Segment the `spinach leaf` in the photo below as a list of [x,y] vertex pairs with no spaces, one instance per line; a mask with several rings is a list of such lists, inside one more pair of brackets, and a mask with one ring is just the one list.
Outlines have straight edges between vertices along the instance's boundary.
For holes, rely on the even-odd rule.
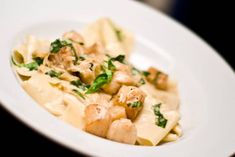
[[107,70],[106,72],[101,74],[97,76],[93,83],[87,91],[86,94],[90,94],[95,92],[99,90],[102,86],[110,82],[112,78],[112,74],[113,76],[112,72],[109,71],[111,70]]
[[102,67],[104,72],[96,77],[96,78],[93,83],[89,88],[86,93],[87,94],[93,93],[97,91],[106,84],[110,83],[112,79],[113,75],[113,74],[116,69],[115,65],[111,62],[114,61],[116,61],[123,62],[123,61],[125,57],[124,55],[120,55],[114,58],[110,58],[107,62],[106,60],[105,63]]
[[157,104],[156,104],[152,106],[153,110],[154,113],[156,117],[155,124],[159,126],[160,127],[165,128],[168,120],[166,119],[160,111],[161,103]]
[[122,63],[124,63],[125,55],[119,55],[116,57],[111,58],[112,61],[118,61]]
[[75,61],[74,63],[76,64],[78,60],[78,58],[75,48],[74,48],[71,40],[64,40],[56,39],[55,41],[51,43],[50,48],[50,52],[53,53],[57,53],[61,50],[60,49],[67,46],[71,48],[74,58],[75,56]]
[[72,46],[72,42],[69,40],[64,40],[56,39],[55,41],[51,43],[50,48],[50,52],[53,53],[57,53],[61,50],[60,49],[64,47],[69,46],[71,47]]
[[31,63],[23,64],[18,64],[14,61],[13,56],[11,59],[13,64],[16,66],[20,67],[24,67],[28,69],[30,70],[28,71],[37,70],[39,66],[43,63],[43,59],[38,57],[34,58],[32,62]]
[[136,108],[141,107],[143,104],[139,101],[137,101],[132,103],[126,104],[129,106],[127,107]]
[[145,81],[142,77],[139,81],[140,86],[141,85],[144,85],[145,83]]
[[75,89],[73,89],[73,92],[80,96],[82,99],[85,99],[84,95],[79,91]]
[[72,81],[69,83],[84,91],[88,89],[88,88],[91,86],[84,83],[79,80],[75,80],[73,81]]
[[50,76],[51,77],[55,77],[57,78],[61,75],[63,74],[61,72],[57,72],[53,70],[51,70],[45,73],[45,74]]
[[151,74],[147,71],[143,71],[142,74],[147,77],[147,76]]

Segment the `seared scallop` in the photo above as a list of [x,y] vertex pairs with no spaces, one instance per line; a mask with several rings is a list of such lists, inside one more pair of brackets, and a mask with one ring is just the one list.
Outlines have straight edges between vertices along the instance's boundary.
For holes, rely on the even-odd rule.
[[107,138],[111,140],[123,143],[130,144],[135,144],[137,137],[137,130],[134,124],[128,119],[121,119],[119,120],[115,120],[110,126],[107,134]]
[[114,105],[117,105],[125,107],[126,111],[127,117],[128,118],[132,120],[134,120],[143,107],[143,105],[145,98],[146,94],[140,89],[134,86],[122,86],[117,94],[113,100]]
[[90,104],[92,105],[88,105],[85,110],[85,131],[86,131],[92,134],[102,137],[106,137],[107,132],[110,124],[111,123],[111,119],[107,109],[106,107],[96,104]]
[[126,118],[126,115],[125,108],[121,106],[111,106],[108,110],[109,113],[111,117],[112,121],[123,118]]
[[74,55],[72,50],[71,47],[64,47],[60,49],[58,53],[54,53],[54,54],[51,53],[48,57],[48,63],[49,63],[59,68],[64,69],[66,70],[72,66],[73,66],[75,59],[75,55]]
[[134,81],[132,77],[127,72],[121,71],[116,71],[114,74],[114,75],[110,83],[105,85],[102,89],[107,93],[112,95],[117,93],[121,86],[122,85],[133,85],[134,83]]
[[149,75],[146,77],[149,82],[153,84],[156,88],[163,90],[167,90],[168,79],[168,75],[161,71],[153,67],[150,67],[148,70]]
[[87,59],[82,61],[81,61],[79,65],[76,67],[75,71],[78,71],[80,75],[81,80],[85,83],[90,84],[91,84],[93,80],[94,81],[97,75],[100,71],[100,64],[94,60],[90,58]]

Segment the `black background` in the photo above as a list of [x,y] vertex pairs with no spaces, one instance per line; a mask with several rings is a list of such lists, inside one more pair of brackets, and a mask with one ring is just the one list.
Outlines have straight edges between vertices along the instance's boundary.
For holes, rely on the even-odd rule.
[[[220,53],[220,55],[224,57],[234,69],[233,58],[234,48],[233,50],[234,44],[231,42],[235,40],[232,38],[234,34],[232,27],[234,20],[234,9],[231,9],[232,1],[214,1],[186,0],[177,0],[177,2],[171,13],[171,16],[188,27],[195,32],[205,40]],[[16,153],[18,157],[19,156],[37,156],[35,155],[44,156],[50,155],[57,156],[81,156],[55,143],[36,133],[26,126],[20,122],[7,112],[1,107],[0,108],[0,156],[15,156]],[[3,155],[5,153],[8,155]]]
[[176,0],[177,2],[171,13],[172,16],[177,20],[195,32],[205,40],[213,47],[217,50],[222,57],[226,59],[233,68],[234,70],[234,61],[233,56],[234,52],[234,29],[235,15],[233,6],[232,1],[210,0]]

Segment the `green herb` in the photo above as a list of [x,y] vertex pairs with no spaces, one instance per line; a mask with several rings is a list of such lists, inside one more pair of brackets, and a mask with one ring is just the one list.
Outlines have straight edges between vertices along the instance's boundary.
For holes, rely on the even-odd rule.
[[72,44],[70,40],[63,40],[57,39],[53,42],[52,42],[50,46],[51,46],[50,49],[51,47],[50,52],[53,53],[58,53],[59,52],[61,48],[68,46],[72,46]]
[[87,91],[86,94],[88,94],[93,93],[97,91],[104,85],[108,83],[109,83],[112,78],[112,72],[109,70],[105,71],[107,72],[101,74],[97,76],[93,83]]
[[105,73],[107,76],[107,83],[111,82],[113,74],[113,71],[107,69],[106,71],[105,69]]
[[109,59],[107,63],[108,66],[106,67],[110,70],[115,70],[116,68],[114,64],[112,63],[112,59]]
[[105,56],[108,56],[106,57],[111,58],[111,56],[110,55],[106,53]]
[[83,99],[85,99],[84,95],[79,91],[75,89],[73,89],[73,93],[74,92],[78,95]]
[[37,70],[39,66],[43,63],[43,59],[42,59],[38,57],[33,59],[34,60],[30,63],[24,64],[18,64],[14,61],[13,56],[11,59],[13,64],[16,66],[20,67],[24,67],[28,69],[30,70],[28,71]]
[[132,67],[132,74],[135,75],[139,74],[140,72],[140,70],[136,69],[138,68]]
[[43,59],[39,57],[35,57],[37,58],[32,59],[39,65],[43,64]]
[[147,77],[147,76],[151,74],[147,71],[143,71],[142,74]]
[[97,76],[93,83],[89,88],[86,93],[87,94],[93,93],[97,91],[106,84],[110,83],[112,79],[113,73],[113,71],[109,69],[105,69],[104,71],[105,72]]
[[139,101],[137,101],[132,103],[126,104],[129,106],[127,107],[136,108],[142,107],[143,104]]
[[159,126],[160,127],[165,128],[166,125],[168,120],[165,118],[164,117],[162,113],[160,111],[161,103],[157,104],[156,104],[152,106],[153,110],[154,113],[156,117],[155,124]]
[[122,63],[123,63],[123,62],[125,58],[125,56],[123,55],[119,55],[116,57],[112,57],[114,58],[110,57],[108,61],[106,61],[104,62],[108,65],[104,65],[105,68],[103,69],[108,69],[113,71],[113,70],[117,69],[116,68],[112,61],[118,61]]
[[21,67],[24,67],[29,69],[29,71],[36,70],[38,69],[38,65],[35,61],[27,64],[22,64]]
[[57,53],[59,52],[61,48],[66,47],[67,47],[67,46],[71,48],[72,51],[74,56],[75,56],[75,63],[77,62],[78,58],[76,51],[72,44],[71,40],[64,40],[56,39],[55,41],[51,43],[50,48],[50,52],[53,53]]
[[85,57],[81,55],[77,58],[81,61],[85,60]]
[[116,57],[110,57],[110,55],[106,54],[106,55],[109,59],[110,60],[104,62],[107,63],[108,67],[107,65],[106,67],[111,70],[115,70],[116,67],[115,66],[112,62],[113,61],[118,61],[122,63],[124,62],[125,56],[126,55],[119,55]]
[[86,93],[87,94],[93,93],[97,91],[106,84],[110,83],[112,79],[114,71],[115,69],[116,71],[116,68],[114,64],[113,65],[112,61],[118,61],[123,62],[123,61],[125,57],[124,55],[120,55],[114,58],[110,58],[107,62],[106,60],[105,63],[102,67],[104,72],[96,77],[96,78],[93,83],[89,88]]
[[53,70],[51,70],[45,73],[45,74],[50,76],[51,77],[55,77],[58,78],[61,74],[62,76],[62,72],[57,72]]
[[116,57],[111,58],[112,61],[118,61],[122,63],[124,62],[125,56],[126,55],[119,55]]
[[88,88],[91,86],[84,83],[79,80],[74,81],[76,80],[72,81],[69,83],[84,91],[88,89]]
[[75,86],[78,87],[83,84],[80,80],[78,80],[74,81],[76,80],[72,81],[69,83]]
[[83,87],[82,90],[87,90],[91,87],[90,86],[89,84],[85,84],[85,85],[81,87]]
[[140,85],[144,85],[145,83],[145,81],[142,77],[139,82]]

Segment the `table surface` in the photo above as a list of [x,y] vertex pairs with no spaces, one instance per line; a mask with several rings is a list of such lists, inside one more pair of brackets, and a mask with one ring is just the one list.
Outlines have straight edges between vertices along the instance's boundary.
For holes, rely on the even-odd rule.
[[15,152],[17,149],[17,156],[35,156],[35,153],[36,154],[43,157],[45,156],[52,155],[52,157],[57,156],[75,157],[80,156],[85,156],[81,154],[78,154],[59,145],[50,140],[43,136],[37,133],[30,128],[26,126],[12,115],[5,110],[0,103],[0,157],[2,153],[3,154],[7,154],[7,156],[15,156]]

